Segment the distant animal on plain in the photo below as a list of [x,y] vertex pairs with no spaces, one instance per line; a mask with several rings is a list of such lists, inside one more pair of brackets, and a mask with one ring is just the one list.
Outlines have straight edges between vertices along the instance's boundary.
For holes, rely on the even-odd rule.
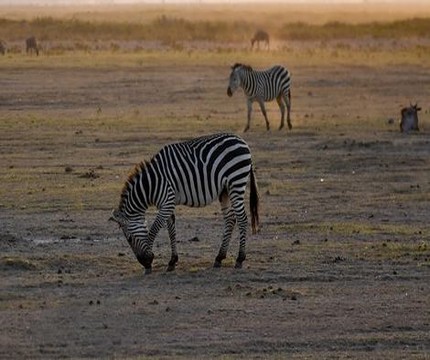
[[403,132],[415,131],[419,131],[418,120],[418,113],[421,109],[417,104],[413,105],[411,104],[409,105],[411,106],[402,108],[401,110],[400,131]]
[[0,40],[0,54],[5,55],[6,51],[6,47],[4,43]]
[[257,30],[251,40],[251,49],[255,48],[254,47],[254,44],[257,43],[257,47],[259,50],[260,46],[260,42],[261,42],[265,43],[268,50],[269,50],[270,46],[270,40],[269,35],[266,31],[262,30]]
[[291,79],[289,71],[285,68],[278,65],[263,71],[255,71],[251,66],[237,63],[231,69],[231,73],[227,90],[227,94],[230,98],[236,90],[241,86],[247,99],[247,124],[244,130],[245,133],[250,127],[252,109],[252,105],[254,101],[258,102],[266,122],[266,129],[269,131],[270,127],[264,103],[276,99],[281,112],[281,121],[279,131],[284,127],[285,115],[285,104],[287,108],[287,121],[289,129],[292,129],[290,116],[291,106],[291,90],[290,92]]
[[35,37],[33,36],[26,39],[26,51],[27,55],[29,52],[31,53],[35,52],[38,57],[39,53],[39,49],[37,41]]

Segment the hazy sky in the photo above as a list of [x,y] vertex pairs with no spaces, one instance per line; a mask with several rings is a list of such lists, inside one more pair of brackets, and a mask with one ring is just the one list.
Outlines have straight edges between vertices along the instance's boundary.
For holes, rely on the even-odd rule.
[[138,3],[213,3],[227,3],[250,2],[283,2],[306,3],[312,2],[327,3],[370,3],[374,2],[379,3],[388,3],[392,2],[401,3],[420,3],[425,4],[430,2],[430,0],[356,0],[0,0],[0,5],[19,5],[23,4],[44,5],[62,5],[66,4],[70,5],[77,4],[115,4]]

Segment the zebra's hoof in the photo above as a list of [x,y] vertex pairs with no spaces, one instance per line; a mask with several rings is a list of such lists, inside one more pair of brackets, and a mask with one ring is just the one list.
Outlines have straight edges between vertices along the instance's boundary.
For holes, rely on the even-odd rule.
[[292,125],[290,124],[288,124],[288,128],[291,130],[292,129]]
[[221,262],[219,261],[215,261],[213,267],[216,268],[221,268]]
[[242,267],[242,262],[236,262],[235,267],[237,269],[241,269]]
[[148,275],[152,273],[152,268],[145,268],[145,275]]
[[167,272],[171,272],[175,270],[175,265],[168,265],[167,270]]

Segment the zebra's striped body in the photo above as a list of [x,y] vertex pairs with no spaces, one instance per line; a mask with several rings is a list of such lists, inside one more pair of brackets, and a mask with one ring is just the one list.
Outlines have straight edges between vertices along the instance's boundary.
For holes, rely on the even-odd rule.
[[246,132],[250,127],[252,105],[254,101],[258,102],[265,119],[267,131],[270,127],[264,103],[276,99],[281,112],[281,121],[279,129],[284,128],[285,114],[285,104],[287,108],[287,123],[290,130],[292,127],[290,118],[291,102],[291,90],[290,92],[291,79],[289,71],[285,68],[281,66],[275,66],[264,71],[254,71],[251,66],[240,64],[235,64],[230,75],[229,84],[227,91],[228,96],[232,96],[235,91],[241,86],[247,99],[247,106],[248,110],[247,119],[247,125],[244,130]]
[[[225,222],[223,241],[214,266],[219,266],[226,255],[234,224],[238,223],[240,239],[240,246],[236,266],[240,267],[245,258],[245,247],[248,223],[244,205],[245,190],[249,176],[251,176],[251,188],[250,201],[253,231],[256,231],[258,224],[258,196],[249,147],[241,137],[230,134],[218,134],[164,146],[149,162],[138,164],[124,185],[119,206],[113,213],[112,219],[120,225],[139,262],[145,267],[147,273],[151,272],[153,256],[152,247],[156,236],[162,227],[167,226],[172,250],[172,254],[168,270],[173,270],[177,261],[175,218],[174,212],[176,204],[196,207],[208,205],[218,198],[221,204]],[[145,212],[149,206],[156,206],[159,211],[149,231],[145,220]]]

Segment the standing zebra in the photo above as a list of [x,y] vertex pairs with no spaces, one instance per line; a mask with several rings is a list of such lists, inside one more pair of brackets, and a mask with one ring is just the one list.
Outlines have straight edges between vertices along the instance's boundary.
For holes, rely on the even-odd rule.
[[231,97],[236,90],[241,86],[247,98],[247,125],[244,130],[245,133],[250,127],[252,109],[252,105],[254,101],[258,102],[265,119],[267,131],[270,127],[264,103],[276,99],[281,112],[281,121],[279,130],[284,127],[285,109],[285,104],[287,107],[287,120],[289,129],[292,129],[290,118],[291,102],[291,93],[290,89],[291,81],[289,70],[281,66],[275,66],[264,71],[256,71],[250,66],[236,63],[232,68],[229,81],[229,85],[226,93]]
[[26,53],[32,52],[35,51],[37,56],[39,55],[39,49],[36,38],[33,36],[32,36],[26,39]]
[[[225,222],[222,243],[213,267],[220,267],[222,261],[226,256],[234,225],[238,222],[240,243],[238,256],[236,260],[236,268],[240,268],[246,257],[245,248],[248,223],[244,205],[244,198],[248,177],[250,177],[250,209],[253,234],[257,231],[259,222],[258,209],[259,200],[256,182],[252,165],[250,149],[243,139],[233,134],[215,134],[165,146],[148,162],[138,164],[124,185],[118,209],[113,211],[111,219],[119,224],[138,261],[145,267],[145,272],[150,273],[152,269],[153,254],[152,249],[155,238],[161,228],[167,226],[171,247],[171,257],[167,271],[173,271],[178,260],[176,245],[175,205],[185,205],[193,207],[204,207],[219,198]],[[159,210],[149,231],[145,219],[145,212],[149,206],[156,206]]]

